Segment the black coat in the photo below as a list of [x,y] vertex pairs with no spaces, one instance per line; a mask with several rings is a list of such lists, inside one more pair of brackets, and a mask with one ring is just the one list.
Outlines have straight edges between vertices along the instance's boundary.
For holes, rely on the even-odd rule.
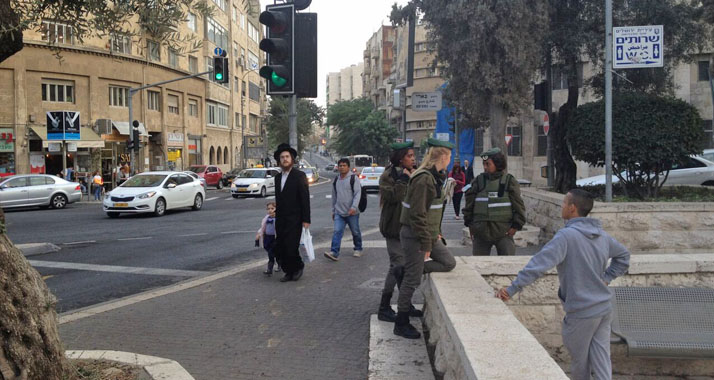
[[310,223],[310,199],[308,183],[306,176],[302,171],[293,168],[286,180],[285,187],[281,189],[282,177],[282,172],[275,177],[276,206],[276,240],[274,252],[283,269],[287,273],[293,273],[304,266],[299,254],[299,244],[302,231],[302,223]]

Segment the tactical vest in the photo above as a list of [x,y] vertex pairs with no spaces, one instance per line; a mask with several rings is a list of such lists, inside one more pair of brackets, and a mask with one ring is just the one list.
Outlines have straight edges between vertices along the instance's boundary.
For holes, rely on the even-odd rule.
[[[445,195],[445,190],[443,186],[441,189],[436,189],[437,196],[431,202],[427,211],[427,224],[433,240],[436,240],[441,232],[441,223],[443,215],[443,211]],[[408,203],[411,198],[411,194],[413,191],[412,180],[420,175],[428,175],[436,188],[437,182],[436,180],[430,171],[423,169],[418,169],[410,178],[405,199],[402,203],[400,223],[404,225],[411,225],[411,205]]]
[[505,174],[498,180],[486,180],[484,176],[480,176],[476,181],[481,182],[477,184],[481,190],[478,192],[474,201],[473,212],[473,221],[500,222],[511,222],[513,217],[513,213],[509,196],[508,195],[508,187],[510,174]]

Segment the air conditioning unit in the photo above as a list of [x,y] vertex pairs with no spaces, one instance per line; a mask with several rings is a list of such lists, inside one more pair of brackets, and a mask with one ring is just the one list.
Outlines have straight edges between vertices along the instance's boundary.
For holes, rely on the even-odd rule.
[[97,134],[102,135],[108,135],[112,134],[112,123],[111,119],[97,119],[93,128]]

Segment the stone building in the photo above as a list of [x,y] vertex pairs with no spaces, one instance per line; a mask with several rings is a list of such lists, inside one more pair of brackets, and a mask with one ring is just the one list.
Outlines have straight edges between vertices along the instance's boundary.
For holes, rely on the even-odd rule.
[[332,72],[327,75],[326,86],[326,99],[327,107],[339,101],[356,99],[363,95],[363,82],[364,63],[361,62],[342,69],[338,72]]
[[[141,122],[140,131],[143,146],[136,156],[135,167],[140,171],[169,169],[184,170],[193,164],[216,164],[225,170],[261,159],[266,154],[253,150],[243,158],[241,152],[243,137],[262,137],[262,119],[266,102],[264,84],[257,71],[264,60],[258,45],[263,33],[258,19],[259,1],[213,0],[216,13],[208,19],[189,13],[188,18],[180,27],[180,33],[194,33],[203,45],[196,51],[174,51],[143,33],[133,37],[117,35],[106,38],[90,38],[81,43],[74,38],[71,26],[44,20],[41,29],[25,31],[23,50],[0,64],[0,79],[4,85],[0,89],[0,133],[14,136],[12,143],[0,144],[0,175],[31,172],[55,174],[62,170],[62,152],[57,150],[58,144],[47,140],[46,129],[48,111],[76,111],[80,113],[81,139],[74,144],[68,144],[67,164],[81,173],[101,170],[107,181],[111,182],[113,169],[131,159],[125,144],[129,134],[128,89],[212,70],[214,49],[219,47],[229,52],[229,84],[217,84],[209,74],[139,91],[133,97],[133,118]],[[47,43],[55,41],[62,59],[57,59]]]
[[371,100],[377,109],[386,111],[388,106],[388,85],[387,80],[390,75],[394,58],[393,46],[395,39],[395,28],[391,26],[383,25],[367,42],[363,55],[364,62],[363,87],[363,95]]

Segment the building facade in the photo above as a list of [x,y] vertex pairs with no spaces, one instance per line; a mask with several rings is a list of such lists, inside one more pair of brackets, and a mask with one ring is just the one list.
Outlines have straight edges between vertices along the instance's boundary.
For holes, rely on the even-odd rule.
[[363,95],[371,100],[377,109],[386,111],[388,106],[387,98],[388,88],[387,78],[389,78],[394,60],[394,53],[393,49],[395,38],[395,27],[383,25],[366,43],[366,47],[363,53],[364,64],[363,85]]
[[[217,84],[210,74],[146,89],[135,93],[132,100],[133,119],[140,121],[142,148],[135,156],[133,164],[138,171],[157,170],[184,170],[194,164],[216,164],[225,170],[264,158],[266,152],[242,151],[242,142],[248,138],[259,139],[264,136],[262,122],[265,106],[265,88],[257,72],[263,61],[258,44],[263,35],[258,19],[259,1],[214,0],[215,15],[206,19],[190,13],[179,29],[182,34],[194,33],[203,45],[195,51],[174,51],[145,35],[86,39],[81,44],[73,38],[71,26],[44,20],[41,30],[24,32],[24,49],[0,64],[0,77],[7,85],[0,87],[0,135],[12,133],[15,139],[0,149],[0,176],[30,172],[56,174],[63,169],[64,147],[58,151],[59,142],[47,140],[47,111],[75,111],[80,113],[81,139],[68,145],[66,164],[81,174],[101,170],[107,182],[112,182],[114,169],[131,160],[126,144],[130,128],[128,109],[129,89],[212,70],[214,49],[220,47],[228,52],[230,67],[228,84]],[[62,59],[57,59],[48,45],[51,40],[55,42]]]
[[326,80],[326,102],[328,106],[334,104],[339,101],[356,99],[362,96],[362,78],[364,70],[364,63],[358,63],[342,69],[338,72],[333,72],[328,74]]

